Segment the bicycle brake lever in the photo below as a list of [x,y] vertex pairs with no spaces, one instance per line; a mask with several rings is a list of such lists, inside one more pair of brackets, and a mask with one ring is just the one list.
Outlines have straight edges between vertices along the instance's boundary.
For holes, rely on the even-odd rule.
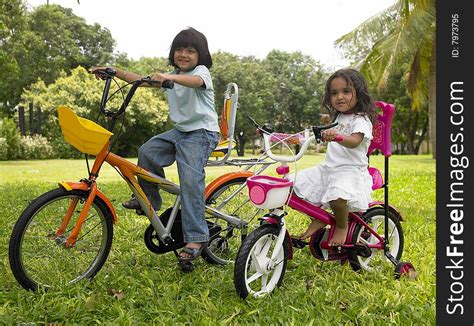
[[322,139],[322,131],[328,129],[332,128],[338,125],[338,122],[334,122],[334,123],[328,125],[322,126],[312,126],[312,128],[315,138],[318,143],[320,143]]

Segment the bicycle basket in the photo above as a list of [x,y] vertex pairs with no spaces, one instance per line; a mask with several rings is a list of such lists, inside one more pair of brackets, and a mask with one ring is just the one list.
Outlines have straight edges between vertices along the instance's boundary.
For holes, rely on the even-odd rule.
[[289,192],[293,182],[285,179],[268,176],[261,176],[258,175],[247,178],[247,184],[249,191],[249,197],[253,204],[257,207],[265,209],[273,209],[285,205],[288,198]]
[[96,155],[99,153],[113,134],[113,133],[107,130],[101,126],[90,120],[78,117],[69,107],[61,106],[58,110],[59,123],[64,137],[67,143],[68,143],[80,151],[87,154]]

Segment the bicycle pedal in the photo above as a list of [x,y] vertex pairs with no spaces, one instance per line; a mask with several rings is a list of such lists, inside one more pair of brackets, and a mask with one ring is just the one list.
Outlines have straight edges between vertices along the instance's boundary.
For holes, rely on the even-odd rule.
[[141,215],[145,216],[146,215],[141,208],[137,208],[136,210],[135,208],[135,211],[137,215]]
[[298,238],[291,238],[292,243],[293,247],[294,247],[298,249],[302,249],[306,246],[309,245],[309,242],[304,241]]
[[180,261],[179,260],[178,265],[182,272],[187,273],[191,272],[195,269],[195,265],[191,262],[184,261]]

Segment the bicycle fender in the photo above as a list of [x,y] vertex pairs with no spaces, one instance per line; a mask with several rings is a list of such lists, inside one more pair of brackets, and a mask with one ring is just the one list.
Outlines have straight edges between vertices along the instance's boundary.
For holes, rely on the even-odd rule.
[[[67,191],[76,190],[82,190],[86,191],[88,190],[88,186],[86,183],[82,182],[61,182],[57,184]],[[119,223],[118,222],[118,221],[115,210],[112,204],[108,198],[106,197],[104,193],[97,189],[97,193],[96,196],[98,196],[104,203],[109,209],[112,214],[113,219],[115,224]]]
[[222,184],[230,180],[243,177],[247,178],[253,175],[253,173],[249,171],[240,171],[236,172],[231,172],[220,176],[207,185],[205,189],[205,198],[207,199],[213,191],[219,187]]
[[[403,217],[395,207],[391,205],[389,205],[389,209],[399,220],[400,221],[404,221]],[[385,207],[385,203],[382,201],[377,201],[369,203],[369,211],[371,208],[380,207]]]

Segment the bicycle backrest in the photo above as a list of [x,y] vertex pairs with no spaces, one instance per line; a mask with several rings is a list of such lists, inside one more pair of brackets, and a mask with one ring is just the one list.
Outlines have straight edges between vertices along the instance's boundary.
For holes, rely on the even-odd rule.
[[224,96],[224,103],[221,111],[219,120],[220,134],[220,140],[215,150],[211,153],[210,157],[216,158],[216,161],[210,161],[209,163],[222,162],[227,160],[230,155],[232,150],[236,145],[234,138],[236,117],[238,102],[238,86],[234,83],[228,83]]
[[381,111],[377,116],[376,121],[373,126],[373,138],[369,147],[368,152],[368,156],[376,149],[380,150],[382,154],[386,157],[391,157],[391,127],[394,114],[395,110],[395,106],[378,100],[375,104],[377,111]]

